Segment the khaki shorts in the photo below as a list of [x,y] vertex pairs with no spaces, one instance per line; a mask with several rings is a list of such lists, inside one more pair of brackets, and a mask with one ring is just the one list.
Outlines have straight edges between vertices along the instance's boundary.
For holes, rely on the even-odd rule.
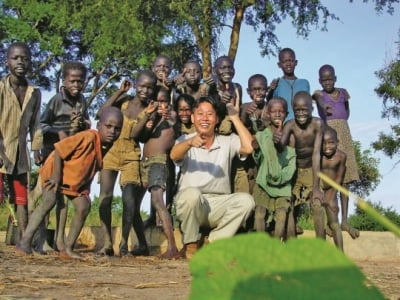
[[273,212],[281,208],[288,210],[291,205],[291,201],[290,197],[270,197],[266,191],[261,187],[257,184],[255,184],[253,191],[253,196],[256,206],[261,206],[266,208],[269,212]]
[[[140,171],[140,147],[128,140],[117,140],[114,144],[112,148],[108,151],[103,160],[103,170],[112,170],[120,172],[120,185],[124,186],[127,184],[141,184]],[[130,151],[126,151],[130,149],[134,149]]]
[[292,190],[292,193],[294,197],[294,206],[300,205],[300,204],[309,202],[310,198],[313,188],[313,175],[312,168],[305,168],[307,169],[298,168],[295,174],[295,183]]

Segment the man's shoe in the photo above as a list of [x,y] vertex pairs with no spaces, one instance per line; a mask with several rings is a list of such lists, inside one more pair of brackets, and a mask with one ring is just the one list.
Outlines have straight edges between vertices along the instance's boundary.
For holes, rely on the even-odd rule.
[[184,245],[183,252],[183,256],[188,259],[190,260],[198,250],[199,248],[198,242],[192,242],[194,243],[189,243]]

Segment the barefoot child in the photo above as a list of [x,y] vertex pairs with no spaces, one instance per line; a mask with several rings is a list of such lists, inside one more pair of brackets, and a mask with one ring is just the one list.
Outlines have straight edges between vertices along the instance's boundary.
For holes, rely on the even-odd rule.
[[[328,176],[338,184],[342,185],[346,167],[346,154],[338,149],[338,138],[335,130],[328,126],[326,126],[324,130],[322,148],[321,172]],[[338,219],[338,214],[339,210],[337,198],[337,191],[329,185],[323,184],[325,207],[325,209],[328,221],[328,225],[331,230],[335,245],[343,252],[343,239],[341,230]]]
[[[347,155],[345,176],[343,182],[347,189],[349,184],[355,181],[359,181],[359,177],[357,164],[351,135],[349,126],[347,121],[350,113],[349,108],[349,93],[344,89],[335,87],[336,78],[334,66],[328,65],[323,65],[319,70],[319,81],[323,89],[314,92],[313,97],[317,102],[318,112],[322,120],[323,120],[337,132],[339,143],[337,147]],[[353,239],[359,237],[359,231],[348,224],[348,197],[341,193],[340,195],[341,199],[342,217],[342,221],[341,228],[350,234]]]
[[28,218],[28,212],[27,208],[28,198],[27,192],[28,186],[28,174],[30,171],[30,158],[28,154],[27,139],[28,133],[31,141],[31,148],[34,153],[35,162],[38,166],[41,162],[40,151],[42,144],[42,135],[40,127],[40,117],[41,95],[39,88],[34,86],[27,80],[26,76],[31,67],[31,53],[29,47],[24,43],[17,42],[10,45],[7,51],[6,63],[10,73],[0,81],[0,175],[7,181],[10,192],[10,202],[14,204],[16,210],[19,232],[19,237],[21,237],[25,229]]
[[280,239],[284,239],[287,235],[287,226],[291,226],[289,232],[294,232],[294,224],[293,220],[289,220],[289,214],[291,207],[291,182],[296,169],[296,156],[294,148],[287,146],[283,147],[282,151],[277,151],[273,142],[273,136],[276,131],[281,131],[283,122],[287,114],[287,102],[282,98],[273,98],[268,102],[266,111],[269,121],[269,125],[265,130],[257,132],[255,136],[257,141],[253,155],[258,167],[258,172],[253,194],[256,205],[255,210],[255,230],[265,232],[265,218],[267,213],[275,219],[275,225],[274,236]]
[[290,48],[284,48],[279,51],[279,62],[277,63],[278,67],[282,70],[283,74],[281,78],[276,79],[271,82],[271,91],[274,93],[268,93],[274,97],[282,97],[287,101],[288,105],[288,115],[287,119],[290,120],[294,118],[294,113],[292,108],[292,104],[293,98],[296,93],[300,91],[305,91],[310,93],[310,87],[309,82],[305,79],[297,78],[294,72],[298,62],[296,58],[295,52]]
[[104,166],[100,174],[100,204],[99,211],[102,229],[104,236],[104,244],[98,253],[100,255],[114,255],[113,244],[111,237],[111,207],[113,195],[114,185],[119,172],[120,172],[120,184],[122,192],[123,211],[122,216],[122,233],[121,242],[119,246],[119,253],[122,257],[128,255],[128,241],[129,235],[133,226],[137,236],[140,248],[148,248],[144,234],[143,225],[140,215],[140,206],[145,190],[143,189],[140,177],[140,161],[141,151],[139,141],[139,136],[133,136],[133,132],[141,121],[141,129],[155,108],[151,105],[156,85],[157,78],[154,73],[146,70],[139,73],[136,82],[136,95],[133,97],[126,94],[132,86],[129,81],[123,81],[120,88],[104,103],[99,112],[108,107],[113,106],[121,109],[124,119],[121,135],[104,158]]
[[294,199],[294,219],[296,223],[299,216],[300,203],[310,203],[313,217],[316,236],[321,238],[325,238],[324,221],[324,213],[322,205],[324,202],[323,194],[320,188],[320,181],[317,174],[320,170],[323,123],[320,119],[312,116],[312,100],[310,94],[306,92],[299,92],[295,95],[292,103],[295,119],[287,121],[284,126],[283,131],[275,131],[274,137],[274,141],[280,147],[288,144],[290,135],[293,135],[295,142],[295,148],[297,157],[296,162],[297,171],[295,175],[295,182],[292,192]]
[[55,149],[48,158],[40,171],[42,180],[43,190],[43,200],[31,215],[25,232],[17,247],[17,251],[26,254],[32,253],[31,244],[32,238],[40,223],[43,219],[54,206],[58,200],[66,196],[71,200],[75,207],[75,214],[71,222],[71,227],[67,238],[65,242],[65,250],[64,255],[73,258],[81,258],[80,254],[73,251],[74,245],[90,210],[91,202],[89,198],[90,186],[95,173],[102,167],[102,159],[104,155],[109,149],[120,134],[123,120],[122,115],[119,109],[111,107],[103,110],[97,125],[97,130],[86,130],[64,139],[54,145]]
[[[82,93],[85,84],[87,69],[81,62],[67,62],[63,64],[62,73],[63,77],[62,86],[59,92],[49,100],[43,113],[42,113],[40,122],[43,133],[43,139],[42,160],[45,162],[50,153],[54,150],[54,144],[67,137],[76,133],[90,128],[90,120],[87,108],[86,100]],[[67,216],[67,211],[68,199],[57,204],[56,209],[57,220],[56,229],[56,239],[55,248],[60,251],[64,251],[64,236],[59,234],[64,232]],[[39,178],[34,190],[29,193],[31,201],[35,203],[42,193],[41,188],[41,179]],[[44,252],[43,245],[46,235],[46,231],[42,231],[48,226],[44,224],[41,230],[41,240],[37,246],[37,250]]]
[[161,259],[171,259],[178,258],[180,255],[177,248],[173,232],[173,227],[170,214],[163,200],[163,194],[167,187],[168,173],[167,161],[169,156],[170,151],[175,142],[175,132],[174,128],[176,116],[172,114],[169,108],[169,104],[168,92],[162,90],[158,93],[157,100],[157,113],[154,120],[149,121],[146,126],[148,138],[145,142],[143,150],[143,156],[141,164],[141,171],[143,184],[151,194],[151,202],[160,218],[165,235],[166,234],[168,242],[168,247],[167,251],[159,256]]

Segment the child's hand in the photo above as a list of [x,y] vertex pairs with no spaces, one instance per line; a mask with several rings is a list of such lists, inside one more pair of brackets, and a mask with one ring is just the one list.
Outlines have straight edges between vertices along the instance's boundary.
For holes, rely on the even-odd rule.
[[320,188],[314,188],[312,194],[312,203],[316,203],[314,202],[318,201],[322,204],[320,205],[325,205],[324,195],[322,191],[321,192]]
[[58,190],[59,186],[60,179],[52,176],[49,179],[45,181],[43,186],[47,191],[51,191],[55,193]]
[[230,102],[226,104],[227,111],[227,115],[230,116],[240,115],[239,114],[239,110]]
[[269,89],[270,88],[271,90],[275,90],[279,82],[279,78],[277,78],[275,79],[271,82]]
[[172,88],[173,83],[173,79],[166,77],[165,73],[164,75],[163,73],[162,86],[163,86],[168,90],[170,90],[171,86]]
[[228,83],[225,86],[225,90],[223,92],[221,96],[221,101],[225,103],[234,103],[235,101],[234,95],[230,89],[230,87]]
[[187,70],[188,69],[184,68],[183,72],[179,74],[175,77],[174,78],[173,80],[176,85],[180,85],[184,83],[185,82],[185,78],[184,78],[187,71]]
[[252,146],[254,150],[258,150],[260,147],[258,141],[254,138],[252,141]]
[[145,128],[150,129],[152,129],[154,124],[154,121],[152,120],[150,120],[146,122],[145,127]]
[[257,108],[257,107],[256,103],[252,102],[247,106],[246,113],[246,114],[251,115],[255,113]]
[[203,146],[206,141],[202,136],[203,135],[195,135],[195,136],[188,140],[190,146],[193,147],[199,148]]
[[132,87],[132,83],[129,81],[125,79],[121,84],[120,88],[118,89],[122,92],[128,92],[131,87]]
[[210,86],[215,84],[215,81],[213,75],[212,77],[211,68],[210,66],[208,67],[206,72],[204,72],[203,81],[205,83]]
[[158,106],[158,102],[151,100],[148,104],[148,105],[145,110],[145,111],[147,114],[151,114],[156,110]]
[[43,158],[40,152],[40,150],[35,150],[33,151],[34,153],[34,159],[35,165],[40,166],[43,160]]
[[281,127],[278,127],[277,130],[276,129],[273,135],[273,140],[274,144],[279,144],[281,140],[282,136],[282,131]]

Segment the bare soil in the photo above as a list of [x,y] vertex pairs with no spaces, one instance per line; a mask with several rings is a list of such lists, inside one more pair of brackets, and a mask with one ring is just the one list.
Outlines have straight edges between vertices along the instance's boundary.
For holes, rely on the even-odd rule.
[[[78,298],[85,299],[187,299],[190,292],[191,277],[189,271],[188,261],[184,259],[168,261],[160,260],[155,257],[138,258],[96,257],[94,253],[84,249],[80,250],[85,258],[81,260],[68,260],[62,259],[54,253],[45,256],[36,254],[32,256],[22,256],[16,253],[13,246],[7,246],[0,241],[0,299],[74,299]],[[355,261],[370,281],[377,286],[388,299],[400,299],[400,260],[373,261]]]

